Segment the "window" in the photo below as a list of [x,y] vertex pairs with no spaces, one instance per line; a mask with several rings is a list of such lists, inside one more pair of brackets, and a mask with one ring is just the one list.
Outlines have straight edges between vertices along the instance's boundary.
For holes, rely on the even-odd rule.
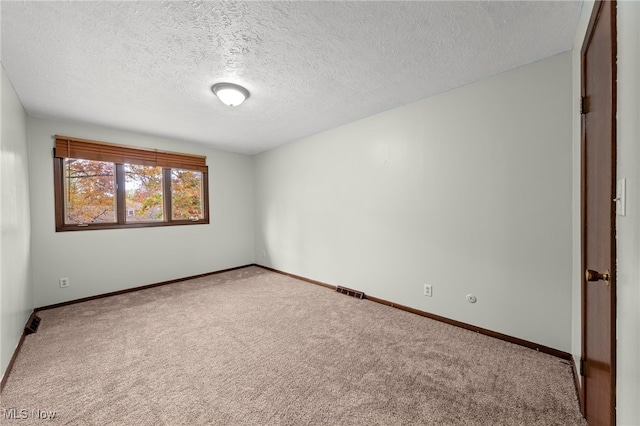
[[164,220],[163,195],[163,169],[159,167],[146,166],[130,164],[125,164],[125,202],[127,209],[127,222],[151,222]]
[[72,223],[116,223],[116,198],[115,163],[66,158],[64,162],[65,194],[65,213],[66,221]]
[[209,223],[208,206],[208,169],[206,165],[206,157],[193,155],[138,148],[57,136],[54,158],[56,218],[56,230],[61,231],[178,225],[203,224]]
[[171,174],[172,220],[186,219],[191,220],[202,218],[202,213],[203,209],[202,202],[202,177],[200,172],[190,170],[172,169]]

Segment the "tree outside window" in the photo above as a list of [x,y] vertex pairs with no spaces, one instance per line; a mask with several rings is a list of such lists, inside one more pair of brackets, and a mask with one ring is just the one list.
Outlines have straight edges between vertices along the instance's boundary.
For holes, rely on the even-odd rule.
[[127,212],[126,222],[162,221],[164,219],[163,196],[163,175],[162,168],[129,164],[125,164],[125,184]]
[[116,223],[115,163],[111,163],[78,159],[65,159],[65,222],[78,224],[97,223]]

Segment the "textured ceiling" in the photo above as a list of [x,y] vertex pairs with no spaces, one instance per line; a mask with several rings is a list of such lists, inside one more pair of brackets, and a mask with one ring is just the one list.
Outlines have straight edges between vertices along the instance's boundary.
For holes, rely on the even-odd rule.
[[[383,2],[358,1],[230,2],[45,1],[1,2],[1,60],[29,115],[91,123],[207,144],[218,148],[245,153],[255,153],[526,64],[563,52],[571,49],[582,2],[567,1]],[[252,94],[240,107],[226,107],[211,93],[210,87],[219,80],[243,84]]]

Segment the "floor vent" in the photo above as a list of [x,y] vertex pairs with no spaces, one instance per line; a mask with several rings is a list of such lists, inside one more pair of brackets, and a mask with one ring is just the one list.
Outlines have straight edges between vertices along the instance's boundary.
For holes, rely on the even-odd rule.
[[37,315],[33,314],[30,318],[25,328],[25,333],[26,335],[36,333],[39,326],[41,320]]
[[343,294],[360,299],[364,299],[364,293],[360,291],[355,290],[339,286],[337,286],[336,291]]

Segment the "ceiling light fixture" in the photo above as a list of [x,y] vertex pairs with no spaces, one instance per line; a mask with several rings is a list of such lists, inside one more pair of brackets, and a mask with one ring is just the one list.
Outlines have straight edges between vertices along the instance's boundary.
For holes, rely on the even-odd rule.
[[243,103],[249,96],[248,90],[241,86],[231,83],[217,83],[212,86],[211,90],[220,100],[220,101],[229,106],[237,106]]

